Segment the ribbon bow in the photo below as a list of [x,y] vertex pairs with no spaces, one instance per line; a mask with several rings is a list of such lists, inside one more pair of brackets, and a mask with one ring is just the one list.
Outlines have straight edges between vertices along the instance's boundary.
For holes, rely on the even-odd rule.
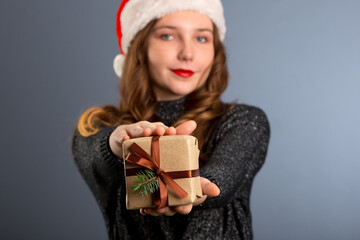
[[140,146],[135,143],[130,146],[131,153],[128,154],[125,160],[130,163],[138,165],[146,168],[151,170],[156,173],[158,177],[159,187],[159,192],[155,196],[154,203],[157,208],[162,208],[166,206],[168,194],[167,187],[168,186],[181,198],[187,197],[187,192],[182,189],[173,179],[169,174],[162,169],[160,167],[159,141],[160,136],[154,136],[152,139],[152,156],[148,155]]

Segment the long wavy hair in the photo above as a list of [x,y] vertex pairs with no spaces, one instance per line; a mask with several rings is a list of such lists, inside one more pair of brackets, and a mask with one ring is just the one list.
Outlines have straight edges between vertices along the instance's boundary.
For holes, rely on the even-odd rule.
[[[155,112],[157,107],[156,97],[152,87],[151,78],[148,67],[148,58],[147,53],[149,36],[158,20],[153,20],[135,36],[132,42],[125,60],[119,87],[120,95],[120,102],[118,107],[110,105],[106,105],[102,107],[93,107],[85,111],[81,116],[78,122],[78,130],[82,136],[90,136],[95,134],[103,128],[109,126],[115,126],[123,124],[128,124],[144,120],[151,121],[161,121]],[[214,24],[214,49],[215,51],[213,64],[206,82],[196,90],[188,95],[185,100],[184,113],[173,126],[175,127],[188,120],[193,120],[197,123],[197,127],[193,134],[199,140],[200,156],[200,165],[205,164],[208,158],[204,147],[208,141],[212,133],[218,119],[227,111],[231,108],[221,102],[221,96],[228,84],[228,71],[226,61],[225,49],[220,39],[216,25]]]

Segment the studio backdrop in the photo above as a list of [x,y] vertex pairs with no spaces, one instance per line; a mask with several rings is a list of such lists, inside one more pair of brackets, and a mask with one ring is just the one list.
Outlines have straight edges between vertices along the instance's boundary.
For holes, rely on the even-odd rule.
[[[335,0],[223,0],[228,30],[225,41],[231,82],[222,100],[229,102],[235,101],[260,107],[267,113],[271,126],[271,140],[265,164],[255,179],[251,196],[255,240],[293,240],[308,239],[347,240],[360,239],[360,173],[360,126],[360,13],[360,0]],[[40,240],[85,239],[106,239],[106,229],[100,210],[88,187],[77,170],[71,154],[71,137],[79,115],[89,107],[118,103],[118,80],[112,69],[113,58],[119,52],[115,30],[115,15],[120,2],[116,0],[101,1],[97,0],[31,0],[2,0],[0,4],[0,92],[1,122],[0,147],[1,151],[0,172],[0,239],[36,239]]]

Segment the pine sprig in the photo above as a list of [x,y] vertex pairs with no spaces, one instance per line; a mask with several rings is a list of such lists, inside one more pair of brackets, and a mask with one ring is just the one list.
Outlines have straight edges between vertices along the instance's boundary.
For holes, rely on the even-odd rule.
[[156,175],[153,171],[149,170],[145,170],[138,173],[137,174],[136,181],[133,187],[133,191],[139,193],[137,194],[145,195],[154,193],[155,191],[159,189],[159,185],[157,176]]

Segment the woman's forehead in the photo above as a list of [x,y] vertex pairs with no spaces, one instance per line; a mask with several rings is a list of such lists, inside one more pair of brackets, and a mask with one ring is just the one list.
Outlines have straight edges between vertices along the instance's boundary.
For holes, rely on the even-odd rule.
[[206,29],[213,30],[213,23],[209,17],[196,11],[191,10],[187,10],[185,11],[180,11],[168,14],[164,16],[158,20],[155,26],[155,28],[167,27],[173,28],[177,28],[182,29],[180,28],[202,29]]

